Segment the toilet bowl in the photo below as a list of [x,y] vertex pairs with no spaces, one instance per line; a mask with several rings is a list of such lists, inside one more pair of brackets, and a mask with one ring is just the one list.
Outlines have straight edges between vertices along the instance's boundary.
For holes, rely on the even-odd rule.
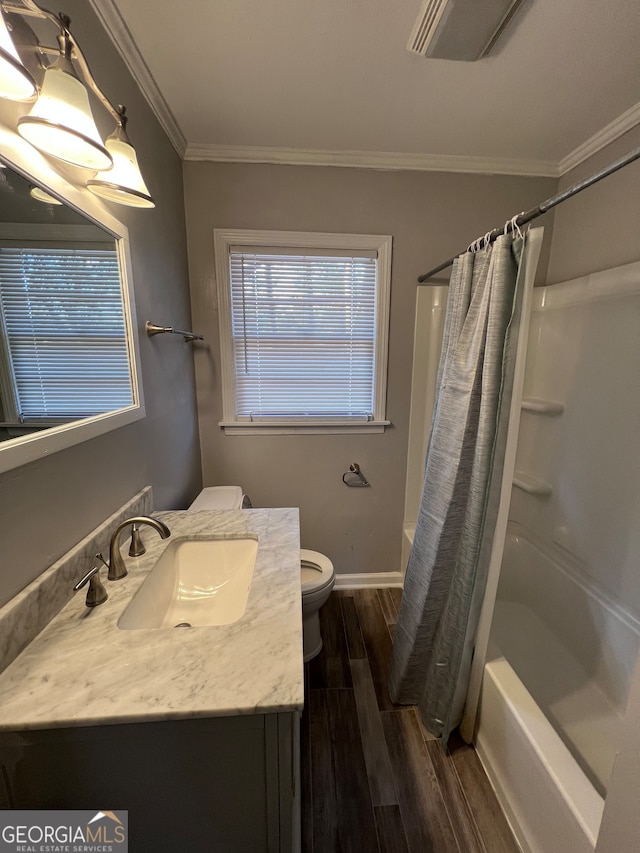
[[[319,619],[319,610],[329,597],[335,581],[333,564],[325,555],[315,551],[302,549],[300,553],[303,630],[303,648],[304,662],[308,662],[322,650],[322,640]],[[204,488],[190,506],[188,510],[235,509],[252,507],[250,501],[239,486],[218,486]]]
[[319,610],[329,597],[335,581],[333,564],[325,555],[315,551],[301,549],[301,576],[303,631],[303,648],[304,662],[308,662],[320,652],[323,646],[319,620]]

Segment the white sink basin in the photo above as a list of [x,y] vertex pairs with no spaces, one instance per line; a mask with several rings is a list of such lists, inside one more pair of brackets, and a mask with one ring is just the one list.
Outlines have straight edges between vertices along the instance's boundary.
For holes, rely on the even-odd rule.
[[123,612],[117,623],[120,629],[192,627],[227,625],[239,620],[245,611],[257,553],[257,537],[247,536],[240,538],[177,539],[171,542]]

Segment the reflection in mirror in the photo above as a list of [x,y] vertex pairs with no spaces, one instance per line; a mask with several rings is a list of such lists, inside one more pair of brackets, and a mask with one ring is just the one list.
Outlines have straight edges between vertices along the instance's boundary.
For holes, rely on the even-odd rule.
[[132,406],[137,402],[132,374],[117,246],[113,236],[54,197],[32,195],[33,184],[7,166],[0,168],[0,441],[11,442],[33,433]]

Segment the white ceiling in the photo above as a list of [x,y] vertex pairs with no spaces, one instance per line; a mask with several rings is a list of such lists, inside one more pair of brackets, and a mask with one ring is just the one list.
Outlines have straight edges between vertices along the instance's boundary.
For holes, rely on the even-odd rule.
[[406,46],[421,0],[181,0],[177,3],[166,0],[92,0],[95,9],[106,23],[176,145],[187,158],[248,159],[272,148],[276,159],[304,162],[304,152],[343,152],[342,159],[383,164],[386,157],[366,157],[377,151],[398,162],[467,164],[471,167],[504,163],[504,171],[553,174],[568,168],[598,145],[640,121],[640,0],[527,0],[490,57],[474,63],[427,59],[408,52]]

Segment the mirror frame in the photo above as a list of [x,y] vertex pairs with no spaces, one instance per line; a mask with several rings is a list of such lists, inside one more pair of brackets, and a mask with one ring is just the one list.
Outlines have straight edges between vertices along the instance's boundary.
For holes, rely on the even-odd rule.
[[123,307],[130,364],[134,404],[128,407],[46,429],[0,443],[0,474],[99,436],[145,417],[140,360],[138,330],[135,307],[132,269],[128,228],[108,211],[105,205],[87,189],[72,182],[73,173],[86,175],[83,170],[69,169],[69,180],[55,169],[47,159],[25,141],[6,122],[0,114],[0,154],[2,161],[31,181],[38,184],[60,198],[66,204],[113,236],[117,249],[123,297]]

